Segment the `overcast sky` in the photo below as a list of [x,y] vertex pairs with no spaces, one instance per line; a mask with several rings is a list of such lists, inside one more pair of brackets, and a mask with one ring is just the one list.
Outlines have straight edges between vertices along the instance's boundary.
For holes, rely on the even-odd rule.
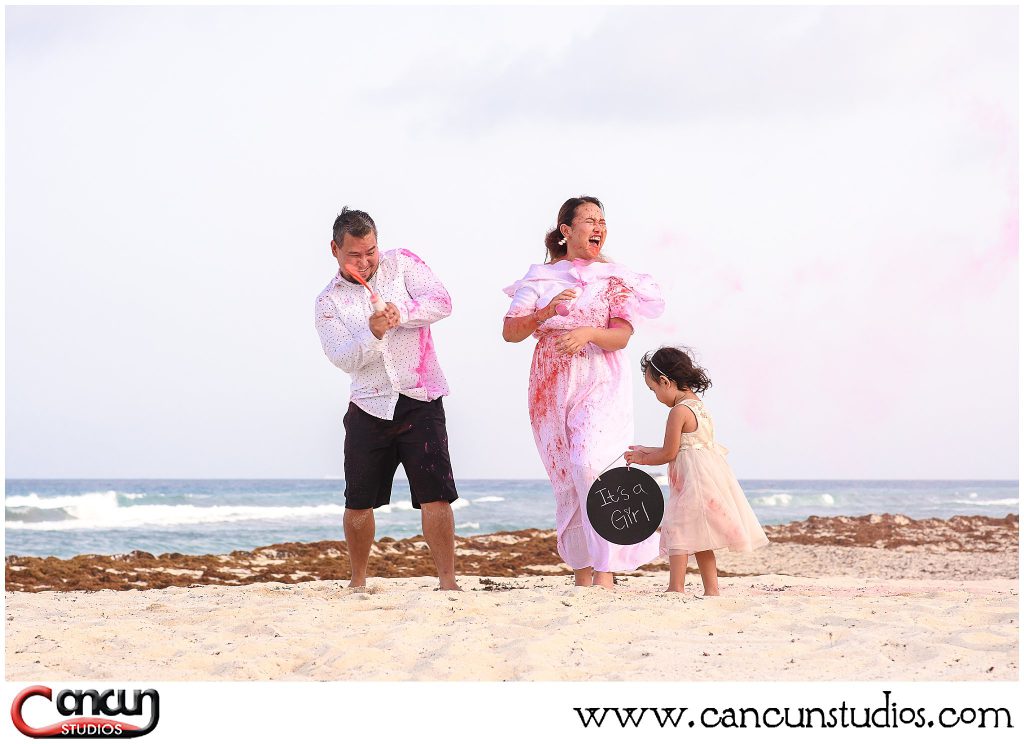
[[[669,8],[201,8],[6,8],[6,469],[8,477],[339,477],[349,378],[324,358],[313,325],[313,300],[337,269],[329,253],[330,226],[343,203],[369,211],[378,223],[381,248],[411,248],[433,267],[453,295],[454,315],[434,326],[435,344],[453,393],[445,402],[456,478],[544,477],[527,419],[526,386],[533,341],[506,345],[499,334],[508,299],[500,290],[543,259],[542,238],[565,198],[587,192],[606,202],[609,256],[658,278],[667,298],[666,316],[640,327],[626,350],[635,368],[643,351],[668,343],[694,346],[715,384],[706,399],[739,478],[1017,478],[1018,463],[1017,8]],[[636,442],[659,444],[666,413],[635,374]]]

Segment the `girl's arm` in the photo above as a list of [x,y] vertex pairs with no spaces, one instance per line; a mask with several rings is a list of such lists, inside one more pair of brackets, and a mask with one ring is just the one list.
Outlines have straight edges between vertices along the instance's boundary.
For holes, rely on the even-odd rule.
[[660,465],[670,462],[675,458],[680,446],[681,434],[684,430],[695,431],[697,427],[696,417],[690,408],[684,405],[679,405],[671,409],[667,422],[664,443],[661,448],[647,448],[634,445],[624,454],[627,463],[643,465]]

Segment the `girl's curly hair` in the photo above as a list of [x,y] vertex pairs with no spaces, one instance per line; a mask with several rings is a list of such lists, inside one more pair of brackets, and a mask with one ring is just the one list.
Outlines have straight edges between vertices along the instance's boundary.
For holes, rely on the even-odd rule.
[[694,362],[692,356],[692,350],[683,348],[667,347],[662,347],[655,351],[646,353],[640,361],[642,373],[646,376],[650,367],[651,377],[655,380],[662,376],[674,381],[679,388],[688,388],[695,393],[702,393],[712,386],[711,381],[707,375],[706,371]]

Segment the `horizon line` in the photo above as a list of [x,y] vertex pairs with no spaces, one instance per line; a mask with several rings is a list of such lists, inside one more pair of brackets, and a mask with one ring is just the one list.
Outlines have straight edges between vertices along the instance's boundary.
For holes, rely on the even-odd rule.
[[[6,481],[16,480],[84,481],[92,480],[97,481],[228,481],[239,480],[268,481],[344,481],[344,476],[329,476],[311,477],[307,476],[291,477],[279,476],[269,477],[235,476],[190,477],[172,476],[165,477],[157,476],[95,476],[81,477],[65,476],[59,477],[13,476],[4,475]],[[741,481],[797,481],[900,482],[915,481],[938,482],[992,482],[1019,483],[1019,478],[1004,478],[982,477],[977,478],[907,477],[882,477],[862,478],[840,477],[745,477],[736,478]],[[530,478],[503,477],[456,477],[456,481],[529,481],[548,482],[547,478],[542,477]],[[408,483],[407,478],[395,476],[394,481]]]

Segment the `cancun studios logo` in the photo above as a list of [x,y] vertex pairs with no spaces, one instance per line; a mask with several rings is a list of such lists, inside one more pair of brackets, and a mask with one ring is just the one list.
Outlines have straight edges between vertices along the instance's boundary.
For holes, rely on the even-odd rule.
[[[54,699],[52,688],[40,685],[25,688],[15,696],[11,709],[11,715],[14,725],[22,734],[34,738],[100,738],[123,739],[139,737],[149,733],[156,727],[159,717],[159,695],[155,689],[135,690],[130,702],[126,690],[61,690]],[[58,713],[65,717],[76,716],[38,728],[27,724],[21,712],[25,701],[34,696],[40,696],[54,702]],[[144,726],[103,716],[119,716],[134,717],[143,715],[144,702],[149,699],[148,720]],[[87,700],[89,704],[91,716],[83,716]]]

